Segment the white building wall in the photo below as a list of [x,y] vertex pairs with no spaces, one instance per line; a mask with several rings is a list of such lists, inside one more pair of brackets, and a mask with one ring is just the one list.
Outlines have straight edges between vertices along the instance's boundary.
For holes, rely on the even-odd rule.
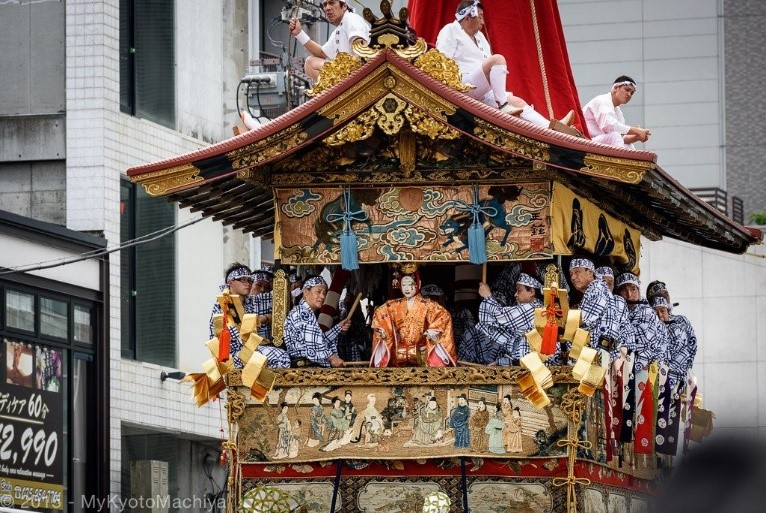
[[594,96],[608,92],[615,78],[624,74],[638,81],[638,90],[631,102],[622,108],[629,123],[651,129],[653,137],[643,147],[658,154],[658,164],[689,188],[712,187],[726,188],[723,153],[724,131],[722,89],[723,59],[723,34],[719,18],[720,0],[558,0],[559,7],[572,67],[581,102],[585,104]]
[[701,248],[670,239],[657,242],[642,241],[641,270],[642,293],[645,293],[646,285],[656,279],[666,281],[672,302],[680,303],[673,312],[687,316],[694,327],[698,338],[698,349],[694,369],[706,409],[713,410],[716,416],[714,424],[717,433],[730,432],[741,434],[766,434],[766,245],[753,246],[742,256]]
[[[66,5],[67,165],[67,228],[85,231],[102,231],[112,247],[120,242],[120,178],[129,167],[186,153],[228,136],[223,106],[222,1],[191,1],[176,4],[177,125],[181,133],[120,112],[119,41],[119,1],[69,0]],[[218,439],[222,422],[218,403],[197,409],[192,400],[190,386],[173,380],[160,381],[161,366],[121,358],[120,311],[120,254],[115,252],[110,259],[111,459],[112,494],[120,494],[121,466],[121,424],[128,423],[156,430]],[[186,372],[197,371],[209,356],[203,352],[210,309],[224,265],[223,230],[221,224],[206,220],[177,232],[178,288],[178,367]],[[178,223],[200,216],[179,211]]]

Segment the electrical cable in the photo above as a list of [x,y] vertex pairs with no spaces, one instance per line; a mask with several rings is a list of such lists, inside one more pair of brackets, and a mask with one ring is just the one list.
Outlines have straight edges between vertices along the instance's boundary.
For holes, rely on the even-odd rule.
[[0,270],[0,275],[41,270],[67,265],[95,258],[116,252],[146,243],[155,241],[201,221],[206,218],[200,217],[179,225],[173,225],[163,228],[151,233],[141,236],[121,244],[115,247],[96,250],[88,252],[82,253],[75,257],[65,258],[40,262],[33,264]]

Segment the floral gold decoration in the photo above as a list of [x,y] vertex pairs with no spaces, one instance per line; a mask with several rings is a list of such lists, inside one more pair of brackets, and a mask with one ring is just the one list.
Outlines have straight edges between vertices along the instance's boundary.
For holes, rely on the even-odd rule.
[[299,123],[293,125],[258,142],[237,149],[227,153],[226,156],[229,160],[233,169],[240,169],[253,166],[290,151],[307,140],[308,136]]
[[462,92],[466,92],[473,88],[473,86],[462,83],[460,70],[456,62],[445,55],[438,50],[434,48],[429,50],[415,60],[414,65],[433,78],[458,91]]
[[320,71],[318,79],[314,86],[311,90],[306,91],[307,96],[315,96],[337,84],[362,67],[362,61],[356,56],[346,53],[340,52],[333,59],[325,62]]

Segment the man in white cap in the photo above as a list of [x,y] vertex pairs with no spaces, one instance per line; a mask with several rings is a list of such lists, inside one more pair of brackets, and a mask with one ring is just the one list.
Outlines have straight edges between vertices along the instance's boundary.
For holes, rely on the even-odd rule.
[[590,347],[597,349],[602,349],[612,354],[620,345],[620,337],[615,300],[612,294],[603,280],[597,279],[593,262],[586,258],[578,258],[571,259],[569,267],[570,280],[574,288],[584,294],[579,306],[582,316],[582,325],[590,334]]
[[305,279],[302,289],[303,297],[298,305],[290,311],[285,321],[284,334],[284,342],[294,366],[299,367],[315,366],[324,367],[342,367],[345,362],[338,356],[337,341],[340,332],[349,330],[350,320],[344,320],[323,333],[317,320],[317,315],[323,304],[329,287],[321,276],[312,276]]
[[574,120],[574,111],[570,111],[565,117],[555,123],[540,114],[524,100],[506,91],[506,76],[508,72],[505,56],[498,54],[493,54],[488,41],[481,30],[484,25],[484,6],[477,0],[463,0],[458,4],[455,16],[456,20],[442,28],[437,37],[436,46],[438,50],[455,61],[459,66],[463,83],[475,86],[467,94],[471,97],[501,110],[506,113],[519,116],[523,119],[536,125],[547,128],[558,127],[569,127]]
[[[245,313],[256,313],[255,305],[247,300],[252,283],[251,270],[243,264],[234,263],[224,271],[225,283],[219,287],[221,291],[228,289],[230,294],[237,294],[241,296]],[[268,366],[274,368],[284,368],[290,366],[290,359],[286,351],[269,344],[272,342],[269,337],[256,350],[266,356]],[[244,368],[244,362],[237,355],[244,345],[237,327],[230,325],[228,329],[230,334],[230,352],[235,368]],[[222,309],[220,304],[217,300],[213,306],[209,323],[209,337],[214,338],[214,316],[222,314]]]
[[595,97],[584,106],[583,113],[588,130],[593,141],[612,146],[633,148],[633,142],[646,142],[651,135],[651,131],[642,127],[628,125],[622,112],[620,106],[628,103],[631,99],[637,88],[636,82],[630,77],[624,75],[615,79],[610,92]]
[[[542,284],[536,279],[528,274],[522,272],[517,279],[515,296],[516,306],[502,306],[492,295],[490,287],[485,283],[481,283],[479,287],[479,294],[483,299],[479,309],[479,322],[476,328],[484,334],[486,339],[499,346],[499,353],[492,364],[501,365],[518,365],[518,361],[531,351],[527,340],[524,335],[533,328],[535,308],[542,307],[541,295],[542,291]],[[558,362],[556,354],[549,359],[551,364]]]
[[325,44],[321,45],[313,40],[303,31],[299,20],[295,17],[290,21],[289,30],[299,43],[303,45],[310,54],[305,61],[305,71],[313,80],[317,80],[321,69],[326,61],[334,59],[338,53],[353,54],[352,44],[355,40],[359,39],[369,43],[370,39],[370,26],[362,17],[353,12],[353,8],[344,0],[325,0],[321,3],[325,16],[330,23],[336,27]]

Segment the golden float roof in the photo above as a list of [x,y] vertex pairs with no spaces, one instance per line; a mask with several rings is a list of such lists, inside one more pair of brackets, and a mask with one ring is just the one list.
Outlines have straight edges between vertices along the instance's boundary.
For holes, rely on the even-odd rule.
[[131,181],[144,185],[149,194],[165,197],[205,216],[259,236],[272,237],[274,222],[274,188],[302,186],[459,183],[557,180],[655,241],[664,235],[698,245],[740,254],[760,239],[760,233],[739,225],[697,197],[658,166],[655,153],[611,147],[536,126],[478,102],[457,89],[461,87],[454,63],[435,50],[413,52],[384,40],[367,53],[367,63],[343,53],[325,66],[311,100],[258,128],[200,150],[127,170]]

